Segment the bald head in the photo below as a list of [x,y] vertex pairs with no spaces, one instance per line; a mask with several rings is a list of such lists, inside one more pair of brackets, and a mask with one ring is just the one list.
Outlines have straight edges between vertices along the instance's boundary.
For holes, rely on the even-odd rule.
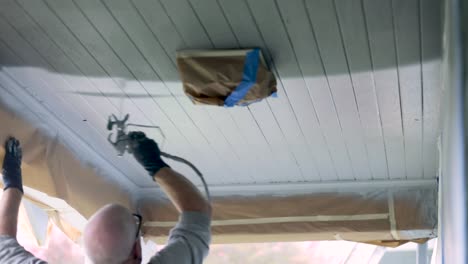
[[122,263],[129,257],[135,243],[135,235],[137,231],[137,228],[134,217],[128,209],[120,205],[114,204],[110,204],[105,206],[95,213],[90,219],[84,231],[84,247],[88,258],[95,264]]

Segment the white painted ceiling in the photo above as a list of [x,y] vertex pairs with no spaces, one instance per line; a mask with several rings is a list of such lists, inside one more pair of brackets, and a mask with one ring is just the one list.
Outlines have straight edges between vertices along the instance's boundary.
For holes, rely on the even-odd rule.
[[[74,132],[74,139],[94,150],[97,155],[122,173],[113,177],[125,177],[137,187],[142,188],[155,186],[130,156],[119,158],[107,141],[106,121],[110,114],[123,115],[129,112],[131,123],[161,126],[165,139],[158,130],[144,129],[147,134],[159,142],[164,151],[190,159],[203,171],[210,185],[246,185],[309,182],[434,179],[438,174],[437,138],[439,134],[441,27],[441,2],[437,0],[253,0],[240,1],[220,0],[17,0],[0,0],[0,90],[23,101],[25,95],[32,98],[49,113],[44,120],[54,119],[61,124],[51,130],[67,129]],[[175,52],[182,49],[244,48],[260,46],[278,80],[278,98],[271,98],[247,107],[228,108],[193,105],[183,92],[175,63]],[[169,163],[196,181],[192,172],[181,164]],[[39,111],[31,105],[29,111]]]

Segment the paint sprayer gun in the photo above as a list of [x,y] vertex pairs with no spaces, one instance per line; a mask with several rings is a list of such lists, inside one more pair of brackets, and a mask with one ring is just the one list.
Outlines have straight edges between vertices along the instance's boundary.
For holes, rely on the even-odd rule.
[[[163,138],[165,139],[165,136],[159,126],[139,125],[141,124],[126,123],[129,118],[129,114],[126,114],[123,119],[120,120],[113,114],[109,116],[107,124],[107,130],[112,131],[116,126],[117,132],[116,136],[114,141],[112,138],[113,133],[109,134],[107,139],[110,144],[117,150],[119,156],[123,156],[125,152],[132,153],[130,146],[129,148],[130,139],[127,132],[127,128],[132,126],[137,127],[154,128],[159,130]],[[195,173],[199,176],[204,186],[207,197],[211,203],[211,199],[207,184],[202,174],[197,167],[187,160],[183,158],[161,151],[161,156],[176,161],[183,163],[193,169]]]
[[107,130],[112,131],[116,126],[117,132],[114,142],[111,138],[113,133],[108,134],[108,142],[111,143],[118,152],[118,156],[122,156],[126,151],[131,154],[131,148],[128,147],[130,141],[127,132],[127,128],[131,126],[138,127],[152,128],[159,129],[159,130],[164,139],[165,137],[163,133],[159,126],[139,125],[141,124],[126,123],[129,118],[129,114],[126,114],[124,118],[120,121],[113,113],[108,119],[107,126]]

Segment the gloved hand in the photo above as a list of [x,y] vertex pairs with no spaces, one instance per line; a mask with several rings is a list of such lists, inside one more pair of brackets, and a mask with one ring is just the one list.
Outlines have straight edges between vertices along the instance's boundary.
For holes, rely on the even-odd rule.
[[147,138],[143,132],[131,132],[128,134],[129,140],[129,147],[135,158],[148,172],[152,178],[161,168],[170,167],[161,159],[161,152],[157,144],[154,140]]
[[3,176],[4,190],[11,188],[16,188],[23,192],[22,176],[21,172],[22,150],[19,141],[13,137],[9,137],[5,142],[5,155],[3,163],[3,168],[2,172]]

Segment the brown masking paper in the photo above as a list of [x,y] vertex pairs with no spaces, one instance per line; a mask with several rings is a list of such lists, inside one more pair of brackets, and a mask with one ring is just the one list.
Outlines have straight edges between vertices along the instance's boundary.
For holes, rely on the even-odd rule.
[[[347,240],[394,246],[404,242],[416,240],[421,241],[435,237],[437,222],[437,195],[436,186],[394,190],[388,189],[367,190],[348,192],[311,193],[302,195],[276,196],[216,196],[213,200],[213,242],[218,243],[237,243],[274,241]],[[2,123],[0,130],[0,142],[4,141],[9,135],[13,135],[21,141],[23,148],[23,176],[25,188],[25,197],[44,209],[54,211],[50,216],[66,234],[76,241],[85,224],[77,225],[73,220],[80,217],[86,219],[102,206],[108,203],[119,203],[141,213],[144,219],[143,228],[144,237],[164,244],[170,229],[176,224],[178,213],[169,201],[154,196],[135,198],[133,193],[105,177],[89,164],[81,162],[67,146],[62,143],[59,137],[48,134],[10,111],[0,104],[0,119]],[[3,161],[4,151],[2,146],[0,150],[0,162]]]
[[[177,54],[177,63],[185,94],[196,104],[201,104],[223,106],[226,99],[242,80],[244,68],[245,55],[249,50],[197,50],[195,51],[179,51]],[[277,91],[275,77],[271,71],[269,71],[262,56],[260,56],[260,62],[257,73],[256,83],[249,91],[243,99],[238,102],[238,105],[242,105],[252,103],[268,97]]]

